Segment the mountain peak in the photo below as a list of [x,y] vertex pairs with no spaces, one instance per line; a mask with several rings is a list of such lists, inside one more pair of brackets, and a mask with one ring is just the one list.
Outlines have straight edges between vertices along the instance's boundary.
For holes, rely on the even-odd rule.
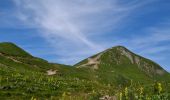
[[0,44],[0,53],[5,55],[16,56],[31,56],[31,55],[16,45],[10,42],[3,42],[1,43]]
[[10,45],[16,46],[14,43],[10,42],[0,42],[0,45],[7,45],[12,46]]
[[75,65],[79,68],[85,67],[97,70],[101,70],[100,69],[104,70],[108,69],[109,70],[117,70],[117,72],[120,72],[124,70],[123,74],[132,73],[136,73],[136,75],[140,73],[143,74],[143,78],[144,77],[148,76],[154,78],[158,76],[162,76],[166,74],[167,72],[160,66],[156,63],[150,60],[136,54],[127,49],[126,47],[122,46],[115,46],[93,56],[88,58],[77,64]]
[[118,45],[111,48],[122,48],[126,49],[126,47],[121,45]]
[[115,49],[121,49],[119,48],[124,49],[128,49],[126,47],[121,45],[117,45],[117,46],[112,47],[106,50]]
[[115,46],[109,49],[116,49],[122,51],[120,50],[125,50],[131,52],[129,49],[124,46],[121,45]]

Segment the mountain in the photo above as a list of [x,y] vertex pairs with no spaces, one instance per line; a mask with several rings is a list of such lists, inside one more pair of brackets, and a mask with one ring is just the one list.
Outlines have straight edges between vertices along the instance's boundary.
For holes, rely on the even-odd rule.
[[[92,72],[91,71],[83,69],[76,69],[76,68],[72,66],[54,63],[50,63],[47,61],[33,56],[16,45],[12,43],[6,42],[2,42],[4,43],[0,43],[0,100],[29,100],[33,98],[37,97],[40,99],[48,98],[48,99],[52,97],[56,100],[57,100],[61,97],[63,93],[67,92],[71,92],[73,96],[77,96],[81,94],[78,93],[80,93],[84,95],[83,91],[92,91],[93,86],[96,86],[96,83],[91,81],[91,79],[92,81],[94,76],[90,74]],[[102,86],[99,84],[97,84],[96,90],[98,86]],[[76,91],[82,91],[80,92],[76,93],[78,92]],[[105,87],[100,88],[101,89]],[[87,88],[82,88],[85,87]]]
[[[150,60],[133,53],[124,47],[120,46],[114,47],[106,50],[84,60],[78,63],[73,66],[60,64],[56,63],[51,63],[43,59],[35,57],[21,48],[14,44],[9,42],[4,42],[0,44],[0,100],[28,100],[43,99],[60,100],[58,99],[67,100],[96,100],[100,99],[104,100],[109,99],[121,98],[117,94],[121,93],[125,95],[123,91],[128,87],[128,88],[133,94],[129,94],[129,97],[136,97],[132,95],[135,94],[139,95],[134,91],[139,91],[137,89],[143,87],[147,95],[142,94],[144,97],[149,96],[151,97],[157,95],[153,90],[153,85],[156,81],[161,82],[164,88],[162,94],[165,98],[164,94],[169,95],[170,99],[170,74],[166,71],[159,65]],[[103,99],[102,98],[107,98]]]
[[2,55],[11,56],[16,56],[27,57],[31,57],[31,55],[23,50],[23,49],[20,48],[14,44],[9,42],[2,42],[4,43],[0,43],[0,51],[1,55],[4,54]]
[[50,71],[52,72],[51,70],[55,71],[55,70],[61,74],[64,75],[69,75],[69,74],[74,72],[74,70],[78,70],[73,67],[74,66],[60,64],[56,63],[51,63],[43,59],[32,56],[32,55],[25,51],[21,48],[14,44],[9,42],[2,42],[4,43],[0,43],[0,66],[2,65],[11,67],[15,68],[19,69],[18,68],[22,69],[33,70],[42,72],[46,74],[47,74],[49,70]]
[[[146,82],[149,82],[157,80],[170,80],[169,75],[170,74],[161,67],[161,66],[154,62],[150,60],[140,56],[132,52],[126,48],[122,46],[118,46],[111,48],[104,51],[86,59],[80,62],[75,65],[78,68],[83,68],[85,67],[90,69],[93,70],[98,73],[98,74],[101,78],[105,79],[105,82],[110,81],[110,78],[111,76],[113,80],[114,81],[118,81],[113,78],[114,77],[120,76],[123,77],[125,79],[130,80]],[[107,75],[108,77],[106,77]],[[162,78],[163,77],[165,78]]]
[[23,66],[19,68],[32,69],[30,70],[34,69],[38,70],[42,69],[46,69],[50,68],[50,66],[48,62],[42,59],[35,57],[34,57],[27,52],[22,49],[16,45],[12,43],[6,42],[2,42],[4,43],[0,43],[0,64],[6,66],[12,66],[18,68],[19,66]]

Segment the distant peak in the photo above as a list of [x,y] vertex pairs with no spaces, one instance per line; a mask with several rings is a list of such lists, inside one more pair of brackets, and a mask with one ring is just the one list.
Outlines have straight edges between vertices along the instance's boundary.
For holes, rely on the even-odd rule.
[[0,42],[0,44],[7,44],[16,45],[14,43],[10,42]]
[[0,53],[7,54],[5,55],[18,56],[32,56],[30,54],[25,51],[24,50],[13,43],[9,42],[1,42],[0,45]]
[[120,48],[118,47],[125,48],[125,46],[119,45],[115,46],[113,46],[118,48]]
[[114,48],[119,48],[128,49],[124,46],[119,45],[117,46],[112,47]]
[[129,50],[124,46],[119,45],[117,46],[112,47],[107,50],[106,51],[114,49],[118,50],[122,50],[131,51]]

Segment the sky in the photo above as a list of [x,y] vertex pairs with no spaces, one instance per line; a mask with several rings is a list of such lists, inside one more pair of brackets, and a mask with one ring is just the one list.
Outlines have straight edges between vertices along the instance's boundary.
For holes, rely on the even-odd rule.
[[114,46],[120,45],[124,46],[130,50],[142,56],[150,59],[158,63],[165,69],[170,72],[170,4],[170,0],[0,0],[0,42],[12,42],[16,44],[28,52],[37,57],[40,57],[54,63],[68,64],[72,65],[92,55]]

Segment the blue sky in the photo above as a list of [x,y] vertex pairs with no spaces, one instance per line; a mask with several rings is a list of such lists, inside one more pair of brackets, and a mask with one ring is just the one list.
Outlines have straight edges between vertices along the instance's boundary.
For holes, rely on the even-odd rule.
[[43,58],[51,62],[66,64],[73,64],[92,55],[102,51],[108,48],[118,45],[122,45],[126,47],[134,52],[152,60],[156,62],[166,69],[166,70],[170,71],[170,4],[170,0],[1,0],[0,5],[0,42],[6,41],[15,43],[33,55],[39,57]]

